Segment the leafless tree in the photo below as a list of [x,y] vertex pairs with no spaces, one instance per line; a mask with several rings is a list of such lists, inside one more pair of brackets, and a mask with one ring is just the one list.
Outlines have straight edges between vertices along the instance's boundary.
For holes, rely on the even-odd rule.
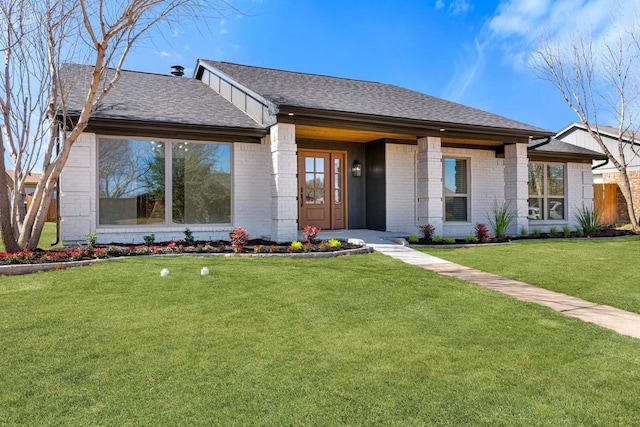
[[[634,198],[627,169],[630,161],[638,155],[635,142],[639,127],[638,116],[640,112],[639,98],[640,92],[639,88],[640,47],[638,31],[640,27],[637,23],[630,28],[617,28],[609,33],[602,40],[596,40],[583,34],[576,34],[567,42],[560,42],[548,39],[544,40],[534,52],[532,59],[533,70],[543,79],[551,83],[561,94],[565,102],[574,112],[588,133],[598,144],[611,163],[617,168],[621,178],[620,187],[627,203],[629,217],[634,230],[638,230],[638,220],[634,206],[640,202]],[[609,123],[615,121],[613,128],[617,128],[617,143],[614,148],[605,143],[605,138],[601,133],[599,127],[605,121]]]
[[[0,74],[0,107],[2,131],[0,149],[0,229],[6,250],[33,249],[37,246],[56,185],[73,145],[85,129],[92,114],[112,88],[117,84],[123,62],[134,45],[162,24],[172,25],[185,20],[194,21],[214,14],[218,16],[235,10],[230,4],[223,0],[0,0],[0,58],[4,59]],[[60,71],[63,62],[82,62],[94,67],[79,117],[71,123],[66,113],[66,101],[69,90],[68,81],[62,78]],[[36,166],[41,164],[42,172],[29,208],[25,207],[25,182]],[[15,180],[11,180],[6,173],[8,161],[13,164]]]

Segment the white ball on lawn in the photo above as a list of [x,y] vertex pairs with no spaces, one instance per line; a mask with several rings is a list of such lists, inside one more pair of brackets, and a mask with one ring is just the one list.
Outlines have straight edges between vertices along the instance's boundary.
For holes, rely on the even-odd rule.
[[208,275],[209,273],[209,269],[207,267],[203,267],[200,272],[202,276]]
[[166,269],[162,269],[160,275],[162,276],[160,277],[165,277],[169,275],[169,270],[165,268]]

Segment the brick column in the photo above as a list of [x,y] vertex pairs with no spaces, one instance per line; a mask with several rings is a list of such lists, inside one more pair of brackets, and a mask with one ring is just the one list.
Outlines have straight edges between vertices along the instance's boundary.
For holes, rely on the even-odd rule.
[[443,234],[443,170],[441,144],[441,137],[424,137],[418,139],[417,166],[417,226],[421,225],[430,224],[436,228],[436,233]]
[[270,128],[271,172],[271,239],[278,242],[293,241],[297,239],[298,226],[297,221],[298,216],[297,199],[297,147],[295,139],[295,124],[276,124]]
[[519,143],[517,144],[510,144],[505,146],[504,177],[504,193],[505,199],[509,205],[511,211],[516,212],[516,218],[507,232],[512,235],[518,235],[522,227],[528,229],[528,168],[527,145]]

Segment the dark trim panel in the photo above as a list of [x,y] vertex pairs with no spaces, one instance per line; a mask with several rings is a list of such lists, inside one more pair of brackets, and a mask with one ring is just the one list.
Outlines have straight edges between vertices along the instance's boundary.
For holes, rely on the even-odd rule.
[[260,143],[262,138],[267,135],[267,129],[255,129],[205,126],[200,125],[157,122],[148,122],[95,118],[91,120],[84,131],[104,135],[121,135],[175,139],[205,140],[210,141]]
[[278,122],[316,126],[340,128],[354,130],[364,130],[413,135],[420,137],[425,136],[433,136],[474,139],[494,139],[498,141],[519,142],[528,142],[530,136],[535,139],[553,135],[553,133],[545,131],[534,131],[519,129],[509,129],[441,122],[431,122],[414,119],[378,116],[354,113],[318,110],[291,106],[279,105]]

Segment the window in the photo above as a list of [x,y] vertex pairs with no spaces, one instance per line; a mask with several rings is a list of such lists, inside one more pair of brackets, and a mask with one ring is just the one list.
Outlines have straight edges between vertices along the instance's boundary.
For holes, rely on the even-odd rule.
[[230,145],[178,142],[99,138],[99,225],[178,224],[197,224],[230,223],[231,202]]
[[529,199],[528,218],[534,220],[565,220],[565,183],[565,165],[552,163],[528,163],[528,177]]
[[468,177],[467,160],[462,159],[444,158],[444,188],[445,210],[445,221],[468,221],[469,199],[468,186]]

